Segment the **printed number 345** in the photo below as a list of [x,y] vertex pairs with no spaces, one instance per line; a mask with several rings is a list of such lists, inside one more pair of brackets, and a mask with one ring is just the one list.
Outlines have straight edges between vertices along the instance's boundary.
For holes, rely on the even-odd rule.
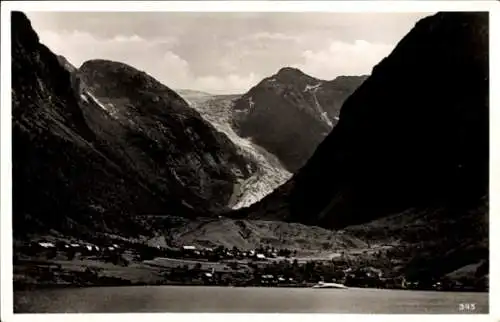
[[474,303],[460,303],[459,306],[459,311],[464,312],[471,311],[475,311],[476,307],[476,304]]

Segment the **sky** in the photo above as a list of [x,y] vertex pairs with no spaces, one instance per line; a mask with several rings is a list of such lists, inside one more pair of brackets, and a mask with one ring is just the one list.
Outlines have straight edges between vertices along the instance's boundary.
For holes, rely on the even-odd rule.
[[330,80],[341,75],[357,75],[370,74],[373,66],[390,53],[404,35],[408,33],[418,20],[434,13],[349,13],[305,12],[285,13],[267,12],[259,13],[243,12],[225,13],[203,12],[26,12],[41,41],[55,53],[65,56],[76,68],[89,59],[107,59],[122,62],[144,71],[169,87],[175,89],[192,89],[216,94],[229,93],[244,93],[261,80],[274,74],[281,68],[287,66],[295,67],[310,75],[321,79]]

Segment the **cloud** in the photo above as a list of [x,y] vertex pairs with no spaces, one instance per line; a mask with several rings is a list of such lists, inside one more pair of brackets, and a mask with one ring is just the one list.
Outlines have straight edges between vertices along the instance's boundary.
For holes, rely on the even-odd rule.
[[135,67],[143,66],[143,70],[167,86],[173,89],[194,89],[216,94],[239,93],[243,93],[260,80],[256,74],[252,73],[245,75],[234,73],[222,75],[210,75],[198,76],[194,74],[190,67],[189,63],[178,55],[170,51],[165,52],[160,60],[153,61],[147,64],[131,65]]
[[123,62],[146,72],[171,88],[186,88],[220,92],[241,92],[247,90],[261,79],[274,73],[284,66],[298,67],[307,73],[322,79],[332,79],[339,75],[370,73],[374,65],[390,52],[394,44],[410,30],[418,19],[429,14],[423,13],[369,13],[299,12],[295,13],[189,12],[32,12],[27,14],[42,41],[57,54],[63,55],[78,68],[86,60],[99,58]]
[[291,47],[286,50],[279,45],[282,41],[294,43],[297,38],[278,33],[261,32],[250,35],[245,42],[239,42],[240,46],[232,46],[226,53],[210,63],[205,60],[203,64],[212,66],[206,73],[197,74],[188,60],[173,51],[177,43],[175,39],[169,37],[148,39],[135,35],[115,35],[107,38],[94,36],[89,33],[79,31],[65,32],[40,31],[40,40],[56,53],[64,56],[76,66],[80,66],[85,60],[98,58],[122,62],[144,71],[171,88],[186,88],[202,90],[215,93],[243,93],[260,81],[260,79],[286,65],[297,67],[309,74],[322,79],[332,79],[340,75],[355,75],[369,73],[374,65],[392,51],[393,45],[357,40],[353,42],[331,41],[327,47],[292,52]]
[[164,38],[146,39],[136,35],[117,35],[107,38],[94,36],[89,33],[76,30],[70,32],[66,31],[60,32],[56,32],[48,30],[37,31],[42,43],[46,44],[55,53],[63,55],[75,65],[79,66],[84,62],[88,60],[97,58],[115,60],[134,65],[143,61],[148,60],[143,57],[149,57],[151,53],[158,52],[169,49],[175,45],[175,38]]
[[243,39],[260,40],[272,40],[277,41],[275,40],[288,41],[297,41],[297,37],[290,36],[282,33],[262,32],[257,32],[246,37]]
[[390,53],[395,45],[369,42],[364,40],[357,40],[353,42],[331,41],[328,47],[317,51],[305,50],[302,54],[303,62],[294,66],[299,68],[305,72],[319,78],[326,79],[332,79],[341,75],[354,75],[369,74],[374,66]]
[[191,64],[187,59],[174,51],[177,43],[174,38],[161,38],[147,39],[134,34],[130,35],[117,35],[106,38],[93,36],[89,33],[77,31],[63,32],[41,31],[40,35],[41,41],[58,54],[65,56],[74,66],[79,66],[88,59],[107,59],[122,62],[144,71],[169,87],[196,89],[214,93],[244,93],[263,78],[275,72],[281,67],[288,65],[296,67],[313,76],[324,79],[332,79],[340,75],[354,75],[370,73],[372,67],[392,51],[393,45],[357,40],[353,42],[331,41],[327,47],[297,50],[295,46],[287,46],[288,51],[279,45],[283,41],[297,44],[297,38],[278,33],[269,33],[265,32],[255,33],[245,39],[253,41],[239,42],[240,46],[230,46],[222,56],[208,63],[205,57],[203,64],[212,66],[204,73],[198,74]]
[[89,33],[77,31],[65,32],[41,31],[39,35],[42,43],[46,44],[53,52],[64,56],[73,64],[78,67],[87,60],[92,59],[105,59],[122,62],[144,71],[164,82],[164,77],[168,80],[174,80],[173,74],[181,78],[186,78],[189,71],[189,64],[173,52],[168,49],[175,45],[175,39],[165,38],[146,39],[136,35],[117,35],[108,38],[96,37]]
[[166,38],[146,39],[136,35],[117,35],[109,38],[95,37],[88,33],[78,31],[58,33],[50,31],[39,32],[41,41],[49,47],[53,52],[64,56],[73,64],[78,67],[84,62],[90,59],[106,59],[126,63],[137,69],[144,71],[162,83],[171,88],[185,88],[202,90],[214,93],[243,93],[260,80],[255,73],[243,75],[232,73],[224,75],[207,75],[199,76],[194,74],[189,63],[179,55],[168,48],[173,47],[176,41]]
[[200,89],[208,92],[216,94],[231,93],[244,93],[257,83],[259,82],[262,77],[259,76],[254,73],[249,73],[251,74],[245,75],[232,74],[225,76],[204,76],[196,78],[193,83],[194,88]]
[[119,42],[138,42],[136,43],[144,42],[144,39],[136,35],[128,36],[116,35],[112,40],[112,41]]
[[176,86],[176,84],[184,84],[189,83],[192,76],[188,62],[177,55],[170,51],[166,51],[163,55],[162,59],[148,63],[143,70],[164,84],[170,87],[172,86]]

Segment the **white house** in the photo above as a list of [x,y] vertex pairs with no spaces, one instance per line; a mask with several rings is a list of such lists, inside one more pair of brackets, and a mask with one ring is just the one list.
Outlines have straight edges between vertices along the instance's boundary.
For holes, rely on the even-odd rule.
[[257,254],[256,257],[258,260],[265,260],[266,258],[267,257],[263,254]]
[[44,248],[52,248],[56,246],[52,243],[48,242],[39,242],[38,245]]

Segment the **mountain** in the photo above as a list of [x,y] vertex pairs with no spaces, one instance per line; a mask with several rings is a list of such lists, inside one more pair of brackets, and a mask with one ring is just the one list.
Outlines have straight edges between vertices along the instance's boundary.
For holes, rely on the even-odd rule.
[[339,111],[342,104],[366,78],[366,76],[342,76],[330,81],[320,80],[305,74],[296,68],[284,67],[276,74],[263,80],[235,102],[233,124],[236,131],[240,136],[250,138],[255,142],[277,156],[289,171],[295,172],[306,162],[313,153],[318,145],[328,134],[338,121]]
[[232,114],[234,103],[241,95],[225,95],[203,96],[198,95],[196,91],[183,91],[181,95],[185,100],[219,131],[223,133],[238,147],[240,151],[248,160],[252,160],[256,169],[250,177],[240,180],[233,192],[229,205],[231,208],[236,209],[248,206],[258,201],[289,179],[291,175],[276,157],[260,146],[256,144],[247,138],[240,137],[232,128]]
[[101,60],[86,61],[77,71],[62,57],[54,54],[41,42],[24,13],[12,12],[12,91],[13,209],[14,234],[37,233],[53,229],[77,234],[85,230],[118,232],[122,235],[138,234],[139,226],[134,224],[134,216],[149,214],[185,216],[209,216],[226,208],[236,183],[252,174],[252,164],[241,155],[227,137],[217,131],[184,101],[180,96],[148,75],[124,64]]
[[223,246],[229,248],[236,246],[240,249],[256,249],[260,246],[268,246],[280,249],[288,248],[297,251],[303,256],[313,256],[324,259],[335,256],[340,251],[346,251],[361,252],[367,248],[367,243],[361,239],[342,232],[336,232],[323,228],[295,223],[290,223],[278,221],[256,220],[235,220],[228,218],[197,218],[197,220],[191,220],[184,218],[151,216],[152,226],[160,227],[165,226],[169,227],[164,234],[148,240],[152,245],[172,246],[193,245],[201,248]]
[[306,165],[288,182],[261,204],[257,213],[266,213],[264,205],[274,203],[283,205],[279,217],[330,227],[341,227],[362,222],[409,208],[474,203],[488,192],[488,114],[488,21],[486,15],[467,13],[441,13],[422,20],[401,40],[391,54],[374,67],[372,75],[348,98],[342,107],[338,124],[321,144]]
[[[302,169],[270,195],[251,207],[232,213],[233,217],[283,220],[335,229],[357,227],[351,229],[370,239],[396,239],[425,256],[441,264],[452,249],[457,259],[467,249],[474,254],[487,257],[488,233],[489,133],[489,72],[488,13],[450,13],[437,14],[423,19],[399,42],[391,54],[374,67],[372,74],[343,104],[338,123]],[[386,218],[394,218],[398,225]]]
[[[121,128],[111,129],[107,122],[104,126],[98,125],[98,120],[91,121],[94,131],[99,134],[104,141],[111,142],[125,152],[123,159],[132,161],[128,166],[135,167],[140,175],[177,198],[182,199],[184,195],[199,197],[198,205],[203,209],[215,211],[226,206],[233,191],[234,184],[251,174],[253,165],[239,153],[236,146],[223,134],[217,131],[194,110],[176,93],[146,74],[124,64],[105,60],[86,61],[79,69],[78,76],[86,84],[92,84],[86,89],[87,101],[97,100],[101,106]],[[185,201],[193,207],[195,200]],[[144,155],[143,148],[149,152]]]

